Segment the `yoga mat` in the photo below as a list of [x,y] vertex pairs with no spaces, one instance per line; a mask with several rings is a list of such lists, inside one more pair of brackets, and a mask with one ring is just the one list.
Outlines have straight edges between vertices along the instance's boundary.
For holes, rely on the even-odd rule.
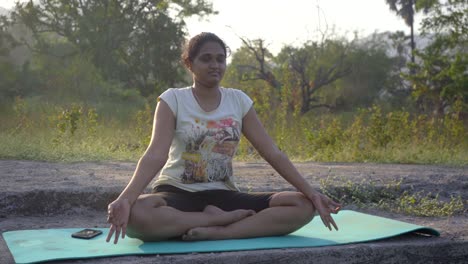
[[116,245],[104,242],[108,232],[108,228],[100,228],[104,234],[89,240],[72,238],[71,234],[84,228],[50,229],[10,231],[2,234],[14,258],[17,263],[34,263],[55,260],[91,258],[110,256],[156,254],[171,254],[201,252],[237,251],[246,250],[285,248],[296,248],[339,245],[377,240],[392,237],[411,232],[417,232],[439,236],[439,232],[433,229],[408,223],[366,214],[348,210],[344,210],[333,216],[339,228],[339,231],[330,231],[324,227],[319,216],[315,217],[310,223],[292,234],[285,236],[268,237],[214,241],[198,241],[194,242],[176,241],[169,241],[144,243],[140,240],[126,237]]

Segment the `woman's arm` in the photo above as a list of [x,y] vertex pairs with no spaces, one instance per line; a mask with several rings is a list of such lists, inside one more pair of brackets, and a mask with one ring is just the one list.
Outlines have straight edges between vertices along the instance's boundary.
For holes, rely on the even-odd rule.
[[152,137],[149,146],[138,163],[134,173],[129,183],[116,200],[109,204],[108,209],[108,221],[111,225],[106,241],[109,242],[115,232],[114,243],[117,243],[120,234],[123,239],[126,233],[126,229],[132,206],[149,183],[164,165],[167,160],[169,150],[175,131],[175,118],[167,103],[161,100],[157,105],[154,117]]
[[337,227],[333,219],[331,218],[330,213],[337,213],[341,206],[327,197],[315,190],[304,178],[298,171],[286,155],[281,151],[280,151],[266,131],[258,118],[253,106],[244,117],[243,120],[242,130],[244,135],[251,143],[263,158],[286,180],[300,191],[312,202],[319,213],[325,225],[330,229],[332,224],[337,230]]
[[118,199],[127,199],[132,205],[155,176],[162,168],[167,161],[169,149],[175,132],[175,118],[167,103],[162,100],[157,105],[154,117],[153,128],[150,144],[138,163],[133,176],[129,183],[120,195]]

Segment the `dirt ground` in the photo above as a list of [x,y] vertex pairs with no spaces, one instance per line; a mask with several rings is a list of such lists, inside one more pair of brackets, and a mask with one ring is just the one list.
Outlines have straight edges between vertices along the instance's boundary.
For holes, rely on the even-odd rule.
[[[118,195],[128,182],[137,164],[126,162],[98,162],[58,163],[31,161],[0,160],[0,233],[12,230],[54,228],[87,227],[107,227],[106,218],[106,205]],[[468,240],[468,211],[462,213],[451,217],[419,217],[395,213],[378,209],[361,208],[351,204],[342,208],[359,211],[434,228],[441,233],[441,237],[436,239],[419,236],[387,239],[381,242],[325,248],[287,249],[245,252],[226,252],[214,254],[163,255],[144,257],[136,256],[118,257],[119,263],[208,263],[308,263],[310,259],[324,263],[335,263],[347,259],[349,263],[375,263],[378,258],[379,263],[415,262],[420,263],[446,263],[447,257],[454,263],[463,263],[466,258],[466,244]],[[440,195],[441,199],[449,200],[452,195],[461,196],[467,210],[468,188],[468,166],[460,167],[415,165],[377,164],[325,163],[294,163],[303,176],[316,188],[320,188],[320,180],[331,178],[330,187],[339,188],[350,182],[357,183],[371,183],[377,188],[400,181],[402,189],[412,192],[422,191]],[[294,189],[267,164],[263,162],[237,162],[233,165],[239,188],[243,191],[281,191]],[[0,263],[15,263],[4,240],[0,237]],[[59,261],[55,263],[99,263],[108,264],[115,263],[116,257],[89,260]],[[431,253],[435,250],[444,257],[436,261]],[[363,256],[368,257],[367,261],[362,260]]]
[[[57,196],[64,193],[84,192],[91,193],[107,192],[116,195],[123,189],[129,180],[137,164],[126,162],[92,162],[70,163],[56,163],[32,161],[0,160],[0,200],[9,201],[10,197],[18,197],[22,194],[39,192],[52,193]],[[333,187],[343,186],[347,180],[357,183],[373,183],[376,187],[402,180],[401,187],[412,192],[422,191],[440,195],[441,199],[448,199],[453,195],[460,195],[465,202],[465,210],[468,197],[468,166],[462,167],[423,165],[380,164],[342,163],[323,163],[305,162],[295,164],[297,168],[308,181],[316,188],[320,188],[320,180],[329,177],[334,178]],[[295,189],[276,173],[266,162],[235,162],[234,170],[239,188],[244,191],[276,191],[293,190]],[[377,209],[359,208],[354,205],[348,205],[343,209],[351,209],[436,228],[447,238],[459,240],[468,240],[468,215],[467,211],[452,217],[419,217],[393,213]],[[13,207],[0,203],[0,223],[1,231],[16,229],[24,229],[38,224],[49,227],[59,227],[60,221],[55,224],[38,219],[46,219],[38,213],[27,214],[22,223],[18,223],[18,216],[23,213],[17,211],[12,216],[8,211]],[[92,210],[84,208],[67,213],[70,217],[68,224],[72,224],[76,214],[91,219],[105,211],[104,204]],[[97,226],[106,225],[101,219],[94,221]],[[48,215],[53,217],[53,212]]]

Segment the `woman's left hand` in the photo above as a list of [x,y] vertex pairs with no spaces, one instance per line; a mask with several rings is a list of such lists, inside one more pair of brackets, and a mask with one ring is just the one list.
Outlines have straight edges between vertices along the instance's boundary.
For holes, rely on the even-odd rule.
[[318,193],[315,193],[309,198],[318,212],[324,224],[330,231],[332,230],[332,226],[338,231],[338,227],[335,222],[332,216],[331,217],[331,213],[336,214],[341,208],[341,204],[338,203],[334,201],[325,195],[322,194],[317,192]]

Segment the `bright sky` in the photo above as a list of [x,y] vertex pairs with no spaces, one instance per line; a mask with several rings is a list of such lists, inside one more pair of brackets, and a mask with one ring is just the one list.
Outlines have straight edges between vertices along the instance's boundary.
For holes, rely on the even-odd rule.
[[[238,36],[246,37],[251,39],[260,38],[264,39],[269,45],[270,50],[274,53],[278,52],[284,44],[300,44],[307,40],[317,40],[319,29],[323,31],[328,27],[330,33],[334,26],[336,33],[340,36],[346,35],[350,38],[354,36],[354,31],[358,31],[360,38],[376,32],[380,32],[402,30],[409,34],[410,30],[405,24],[403,20],[390,11],[385,0],[278,0],[237,0],[233,1],[223,0],[212,0],[214,8],[219,11],[219,15],[213,16],[207,21],[200,21],[191,18],[188,22],[188,30],[190,35],[194,35],[202,31],[209,31],[217,34],[222,37],[233,50],[237,49],[242,43]],[[416,16],[415,31],[419,28],[420,15]]]
[[[360,38],[376,32],[380,32],[402,30],[409,34],[409,28],[405,25],[403,20],[390,11],[384,0],[262,0],[211,0],[215,10],[219,11],[218,15],[209,17],[207,21],[200,21],[196,18],[187,20],[187,24],[189,36],[195,35],[203,31],[207,31],[215,33],[225,40],[234,52],[242,44],[238,36],[251,39],[260,38],[264,39],[273,53],[278,52],[284,44],[300,44],[307,40],[317,39],[319,28],[323,31],[328,27],[329,31],[334,27],[338,35],[352,37],[354,31],[358,31]],[[7,8],[13,7],[16,0],[0,0],[0,6]],[[415,30],[418,31],[421,15],[416,16]]]

